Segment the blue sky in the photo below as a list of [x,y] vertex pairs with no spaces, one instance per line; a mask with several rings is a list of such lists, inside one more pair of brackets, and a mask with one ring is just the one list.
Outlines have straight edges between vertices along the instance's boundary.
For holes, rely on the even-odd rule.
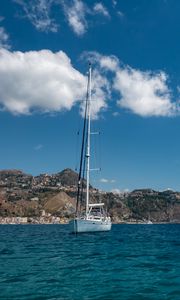
[[0,109],[1,130],[0,169],[16,168],[35,175],[46,172],[51,173],[60,171],[67,167],[74,169],[77,165],[77,132],[82,123],[81,114],[87,79],[86,74],[89,59],[93,63],[93,127],[101,130],[100,145],[101,158],[99,163],[102,170],[99,174],[92,177],[92,184],[104,190],[129,190],[148,187],[160,190],[170,188],[180,191],[180,141],[179,137],[180,119],[179,106],[180,94],[180,23],[179,18],[180,4],[179,0],[125,0],[114,1],[48,0],[1,0],[0,5]]

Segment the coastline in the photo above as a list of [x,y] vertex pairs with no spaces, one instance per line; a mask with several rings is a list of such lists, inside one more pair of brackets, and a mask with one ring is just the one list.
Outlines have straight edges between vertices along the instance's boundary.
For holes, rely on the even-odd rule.
[[[53,224],[60,225],[68,225],[68,224],[71,219],[67,219],[63,218],[61,219],[59,218],[58,220],[56,219],[52,221],[48,220],[50,221],[41,218],[40,220],[34,218],[30,218],[26,220],[21,220],[18,216],[16,221],[16,217],[11,218],[11,217],[2,218],[2,216],[0,220],[0,225],[55,225]],[[180,222],[177,220],[165,221],[164,222],[156,221],[150,222],[141,220],[123,221],[124,220],[117,222],[112,222],[112,224],[117,225],[149,225],[168,224],[180,224]]]

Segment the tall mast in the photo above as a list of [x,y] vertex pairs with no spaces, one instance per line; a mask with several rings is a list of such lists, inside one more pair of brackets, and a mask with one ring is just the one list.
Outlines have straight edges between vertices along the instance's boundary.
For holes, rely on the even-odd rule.
[[[88,102],[89,84],[89,75],[88,77],[87,89],[86,96],[86,101],[85,108],[84,121],[82,138],[81,153],[80,159],[80,163],[78,179],[77,199],[76,204],[76,217],[77,217],[79,205],[80,199],[82,202],[82,194],[83,188],[82,188],[84,176],[84,172],[85,168],[84,169],[85,164],[84,153],[86,157],[86,151],[87,133],[87,118]],[[82,174],[82,170],[83,172],[83,177]]]
[[86,157],[87,160],[86,165],[86,173],[87,171],[86,177],[87,181],[86,196],[86,215],[87,215],[89,208],[89,191],[90,173],[90,138],[91,122],[90,124],[91,118],[91,64],[89,64],[89,68],[88,81],[89,84],[88,85],[89,88],[88,93],[87,113],[87,124],[88,122],[87,131],[87,140]]

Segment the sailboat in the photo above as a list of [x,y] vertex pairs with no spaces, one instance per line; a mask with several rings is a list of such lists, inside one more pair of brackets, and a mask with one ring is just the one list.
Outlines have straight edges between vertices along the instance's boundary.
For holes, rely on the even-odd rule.
[[[90,232],[111,231],[111,219],[108,215],[104,208],[104,203],[98,202],[100,203],[91,203],[90,194],[90,174],[91,168],[90,170],[91,146],[91,86],[91,80],[92,68],[90,63],[88,73],[88,78],[86,98],[85,106],[84,121],[82,136],[82,140],[81,151],[79,172],[78,179],[78,183],[76,205],[76,210],[74,220],[70,221],[71,231],[75,233]],[[83,196],[85,192],[85,209],[83,212],[82,208]],[[86,178],[86,184],[84,179],[84,178]]]

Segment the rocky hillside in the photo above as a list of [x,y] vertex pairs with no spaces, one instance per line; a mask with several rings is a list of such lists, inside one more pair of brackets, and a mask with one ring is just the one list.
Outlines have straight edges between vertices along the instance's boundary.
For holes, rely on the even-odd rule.
[[[66,169],[61,172],[51,175],[47,174],[43,174],[34,177],[19,170],[6,170],[0,171],[0,217],[11,217],[15,216],[22,217],[40,217],[42,213],[46,213],[52,216],[56,216],[67,219],[73,216],[75,208],[76,189],[78,177],[77,173],[70,169]],[[168,191],[160,192],[149,189],[136,190],[132,192],[123,194],[103,193],[91,188],[92,193],[91,198],[92,201],[100,201],[104,202],[114,222],[146,222],[150,220],[153,222],[180,222],[180,192]]]
[[136,190],[132,192],[121,195],[106,194],[106,198],[108,198],[109,208],[110,213],[113,217],[114,221],[118,222],[122,220],[125,222],[139,222],[143,221],[145,222],[149,221],[156,222],[170,222],[174,223],[176,222],[180,222],[180,192],[167,191],[161,192],[155,191],[148,189],[143,189],[141,190]]

